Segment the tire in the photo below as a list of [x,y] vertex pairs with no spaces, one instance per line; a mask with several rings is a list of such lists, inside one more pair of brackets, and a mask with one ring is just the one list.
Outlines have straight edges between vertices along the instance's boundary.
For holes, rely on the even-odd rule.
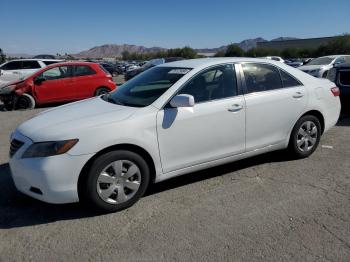
[[292,157],[297,158],[305,158],[310,156],[316,149],[319,143],[321,136],[321,126],[320,122],[318,118],[312,115],[305,115],[299,119],[293,128],[291,135],[289,144],[288,149]]
[[97,210],[105,212],[114,212],[122,210],[131,206],[140,199],[147,189],[150,179],[150,173],[149,168],[145,160],[139,155],[130,151],[119,150],[107,153],[96,158],[92,164],[86,178],[80,188],[83,192],[78,193],[83,197],[82,202],[90,207],[92,205]]
[[327,78],[328,71],[326,71],[322,74],[322,78]]
[[16,104],[15,108],[20,110],[29,109],[34,109],[36,104],[35,100],[31,95],[24,93],[23,95],[19,96],[16,100]]
[[94,95],[97,96],[103,95],[110,92],[110,89],[105,87],[101,87],[97,88]]

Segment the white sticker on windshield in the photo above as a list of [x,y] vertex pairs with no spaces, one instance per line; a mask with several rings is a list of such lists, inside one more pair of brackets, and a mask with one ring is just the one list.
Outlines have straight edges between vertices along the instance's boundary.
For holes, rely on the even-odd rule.
[[189,69],[181,69],[177,68],[179,69],[173,69],[168,72],[168,74],[186,74],[191,70]]

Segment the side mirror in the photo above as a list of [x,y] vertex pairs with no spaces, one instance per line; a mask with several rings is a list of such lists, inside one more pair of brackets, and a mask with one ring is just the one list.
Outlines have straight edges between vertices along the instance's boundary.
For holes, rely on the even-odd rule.
[[38,76],[34,78],[34,84],[41,84],[44,80],[45,82],[45,78],[42,76]]
[[195,103],[194,98],[192,95],[182,94],[178,95],[177,95],[171,99],[170,104],[171,106],[175,108],[182,107],[193,107]]

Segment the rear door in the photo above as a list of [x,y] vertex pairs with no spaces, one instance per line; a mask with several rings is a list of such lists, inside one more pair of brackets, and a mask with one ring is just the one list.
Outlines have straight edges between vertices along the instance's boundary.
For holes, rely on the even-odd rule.
[[259,63],[242,63],[242,76],[245,81],[246,121],[246,145],[247,151],[250,151],[268,146],[277,144],[285,141],[301,113],[305,107],[307,102],[307,93],[304,86],[296,79],[285,71],[271,64]]
[[90,97],[94,96],[95,90],[99,87],[97,82],[96,81],[97,77],[97,73],[91,66],[87,65],[76,65],[74,66],[73,67],[73,73],[72,84],[75,90],[77,99],[81,99]]
[[72,72],[72,66],[58,66],[49,69],[40,74],[35,78],[41,78],[45,80],[40,83],[34,83],[34,94],[38,99],[40,103],[56,102],[63,101],[75,100],[76,94],[75,96],[75,91],[72,85],[72,80],[71,76]]

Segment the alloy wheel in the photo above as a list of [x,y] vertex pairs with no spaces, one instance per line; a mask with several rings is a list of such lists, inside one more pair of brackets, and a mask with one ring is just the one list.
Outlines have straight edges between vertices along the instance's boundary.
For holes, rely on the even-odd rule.
[[315,145],[317,141],[318,131],[317,127],[315,123],[311,121],[305,121],[300,127],[297,134],[297,145],[298,149],[302,152],[306,152],[312,150],[312,149]]
[[140,170],[136,164],[131,161],[127,160],[119,160],[109,164],[107,167],[105,167],[99,175],[97,181],[97,192],[100,198],[104,201],[111,204],[118,204],[123,203],[131,199],[137,192],[141,184],[141,175]]

